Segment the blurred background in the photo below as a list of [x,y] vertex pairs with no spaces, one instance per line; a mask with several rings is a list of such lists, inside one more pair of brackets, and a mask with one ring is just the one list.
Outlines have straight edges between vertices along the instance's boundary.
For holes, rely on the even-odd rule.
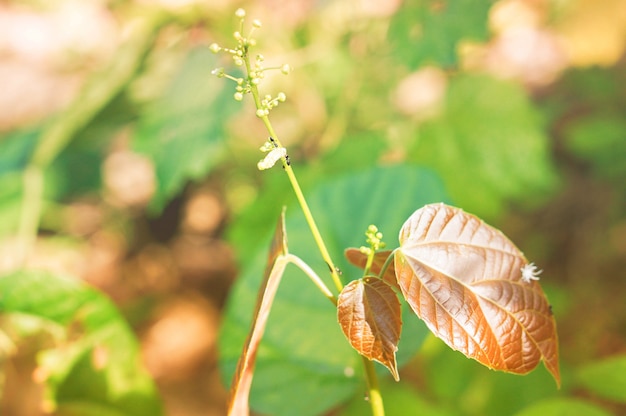
[[[240,103],[233,100],[234,83],[210,75],[217,66],[236,76],[237,72],[228,56],[211,54],[210,43],[234,48],[235,10],[242,6],[247,11],[246,34],[254,18],[263,24],[254,34],[267,67],[291,64],[292,73],[268,72],[260,92],[288,96],[271,114],[272,122],[289,155],[306,195],[312,193],[320,214],[343,224],[339,205],[367,207],[386,194],[375,187],[351,202],[334,193],[336,181],[351,175],[384,175],[375,169],[407,168],[390,175],[383,209],[402,211],[393,228],[383,229],[389,248],[396,248],[396,235],[407,213],[403,199],[413,195],[411,169],[423,169],[437,184],[423,202],[445,199],[504,231],[543,272],[541,281],[553,305],[560,339],[563,388],[558,392],[542,367],[535,388],[522,376],[503,393],[492,381],[500,377],[428,340],[402,371],[400,385],[384,384],[390,401],[405,412],[417,399],[426,414],[453,415],[515,414],[539,399],[568,397],[610,414],[626,414],[626,198],[626,3],[622,0],[265,0],[251,1],[213,0],[7,0],[0,2],[0,273],[8,275],[22,266],[82,280],[110,297],[138,337],[141,359],[155,383],[166,415],[224,415],[231,364],[218,365],[218,338],[221,325],[236,322],[234,309],[249,316],[252,306],[227,297],[246,269],[256,270],[257,282],[281,206],[298,211],[281,168],[258,172],[259,146],[268,138],[248,96]],[[63,401],[63,389],[47,390],[37,353],[57,346],[53,337],[15,331],[15,323],[3,316],[0,326],[1,414],[14,416],[54,413],[48,402]],[[354,388],[319,410],[336,415],[360,414],[358,403],[345,405]],[[616,356],[622,384],[599,387],[607,374],[596,368]],[[301,414],[271,408],[273,399],[289,404],[289,399],[257,393],[256,408],[270,414]],[[347,230],[359,245],[369,217],[361,228]],[[360,215],[368,209],[349,208]],[[332,254],[341,258],[342,245]]]

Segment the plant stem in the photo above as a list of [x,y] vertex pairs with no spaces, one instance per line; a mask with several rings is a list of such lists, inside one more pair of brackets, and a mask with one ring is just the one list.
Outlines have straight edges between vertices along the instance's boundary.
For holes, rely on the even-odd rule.
[[290,254],[285,255],[287,260],[295,265],[301,269],[311,280],[330,301],[336,306],[337,304],[337,299],[310,266],[297,256]]
[[370,360],[364,356],[362,356],[363,363],[368,386],[369,395],[368,397],[372,411],[372,416],[384,416],[385,413],[384,408],[383,401],[379,386],[378,379],[375,369],[374,362]]
[[387,258],[381,269],[379,273],[379,277],[381,278],[385,275],[386,271],[394,259],[395,257],[395,252],[400,249],[399,248],[395,248],[390,254]]
[[324,260],[328,266],[334,283],[339,293],[344,288],[336,268],[327,249],[304,196],[291,166],[287,165],[285,169],[293,189],[299,202],[307,222],[308,223],[316,243]]
[[[282,158],[282,163],[291,185],[305,217],[322,257],[328,266],[334,283],[339,292],[343,290],[343,285],[339,276],[338,269],[334,264],[321,235],[293,170],[286,158]],[[364,356],[362,356],[368,386],[370,402],[373,416],[385,416],[383,402],[378,383],[378,379],[373,362]],[[326,287],[309,266],[296,256],[289,259],[309,275],[322,292],[328,298],[336,305],[337,301],[335,297],[330,293]],[[270,135],[278,147],[283,147],[267,115],[263,115],[261,119]],[[250,90],[252,94],[257,110],[263,109],[257,85],[251,83]],[[252,71],[248,54],[246,49],[243,58],[248,76],[249,78]],[[373,258],[373,254],[370,260],[370,268]]]
[[42,132],[37,146],[24,172],[24,188],[21,213],[17,232],[18,240],[18,254],[16,260],[18,267],[23,267],[36,237],[40,219],[43,197],[45,171],[81,129],[91,121],[130,81],[140,66],[143,58],[152,45],[160,26],[169,19],[167,12],[156,9],[149,13],[133,19],[129,24],[130,32],[128,41],[121,47],[109,66],[99,73],[95,74],[85,85],[80,94],[65,111],[50,123]]
[[[339,293],[343,289],[343,285],[333,261],[328,251],[311,212],[291,165],[283,158],[282,163],[291,185],[298,201],[323,259],[328,266],[334,283]],[[278,146],[282,147],[279,139],[267,115],[261,118],[267,130]],[[258,89],[256,85],[251,85],[251,92],[257,109],[262,109],[262,106]],[[246,54],[244,58],[247,73],[250,74],[252,70],[250,65],[249,56]]]

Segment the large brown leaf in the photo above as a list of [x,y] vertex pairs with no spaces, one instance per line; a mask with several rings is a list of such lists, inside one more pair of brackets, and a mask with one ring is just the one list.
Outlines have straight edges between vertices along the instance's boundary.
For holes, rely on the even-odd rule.
[[338,298],[337,309],[339,323],[346,337],[354,349],[364,356],[371,360],[375,360],[386,366],[392,374],[396,381],[399,380],[395,353],[396,353],[402,325],[400,303],[393,289],[384,281],[375,277],[365,277],[365,278],[353,281],[344,287]]
[[520,374],[528,373],[542,360],[559,385],[558,345],[555,321],[546,297],[537,281],[522,278],[521,269],[529,263],[514,244],[499,231],[487,225],[479,219],[456,208],[440,204],[432,204],[417,210],[404,224],[400,233],[400,249],[395,256],[395,267],[398,283],[404,296],[416,314],[425,321],[430,330],[450,346],[490,368]]

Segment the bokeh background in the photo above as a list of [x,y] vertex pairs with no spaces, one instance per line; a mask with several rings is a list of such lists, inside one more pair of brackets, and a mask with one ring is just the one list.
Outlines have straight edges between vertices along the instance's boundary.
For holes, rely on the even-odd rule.
[[[313,193],[318,215],[357,229],[341,229],[359,245],[372,207],[400,216],[420,207],[419,189],[424,171],[437,184],[423,200],[443,198],[501,229],[543,270],[542,283],[554,307],[560,340],[563,388],[558,392],[541,367],[530,378],[503,379],[428,339],[401,371],[402,383],[383,385],[394,415],[419,404],[426,414],[451,415],[517,414],[540,399],[568,398],[601,414],[626,414],[626,87],[626,3],[622,0],[298,0],[220,1],[165,0],[11,0],[0,2],[0,274],[8,275],[24,266],[81,280],[110,297],[138,338],[140,355],[168,415],[225,415],[230,363],[219,365],[219,350],[237,351],[241,344],[217,344],[221,325],[236,323],[234,309],[245,315],[252,312],[248,301],[227,298],[237,279],[249,274],[253,290],[281,207],[298,212],[282,169],[260,172],[255,167],[267,135],[248,97],[241,103],[233,101],[234,83],[210,75],[217,66],[236,76],[237,70],[228,56],[211,54],[208,45],[234,46],[235,9],[246,8],[246,34],[253,18],[264,24],[254,33],[267,67],[291,64],[292,73],[268,72],[260,91],[274,95],[281,91],[288,97],[270,116],[307,194]],[[1,415],[46,415],[67,392],[60,388],[45,390],[51,375],[42,373],[41,350],[69,348],[76,337],[58,336],[4,312],[0,323]],[[354,196],[336,184],[351,174],[386,178],[386,191],[373,186]],[[325,407],[334,415],[358,414],[363,392],[352,404],[345,405],[349,391]],[[266,400],[261,391],[252,402],[271,414],[273,400],[291,407],[288,393]],[[382,229],[390,247],[395,247],[397,229]],[[351,213],[366,223],[347,220]],[[38,287],[43,293],[56,283]],[[338,258],[344,247],[333,247]]]

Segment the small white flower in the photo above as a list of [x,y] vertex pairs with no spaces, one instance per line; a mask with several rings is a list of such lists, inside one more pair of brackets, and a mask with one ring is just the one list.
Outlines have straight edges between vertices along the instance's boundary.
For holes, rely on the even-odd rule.
[[258,162],[257,166],[259,170],[265,170],[270,168],[274,166],[277,161],[286,156],[287,152],[285,147],[281,147],[279,148],[275,148],[268,153],[265,158]]
[[537,270],[537,266],[532,263],[524,265],[521,269],[522,277],[522,281],[526,283],[530,283],[531,280],[539,280],[539,275],[544,270]]

